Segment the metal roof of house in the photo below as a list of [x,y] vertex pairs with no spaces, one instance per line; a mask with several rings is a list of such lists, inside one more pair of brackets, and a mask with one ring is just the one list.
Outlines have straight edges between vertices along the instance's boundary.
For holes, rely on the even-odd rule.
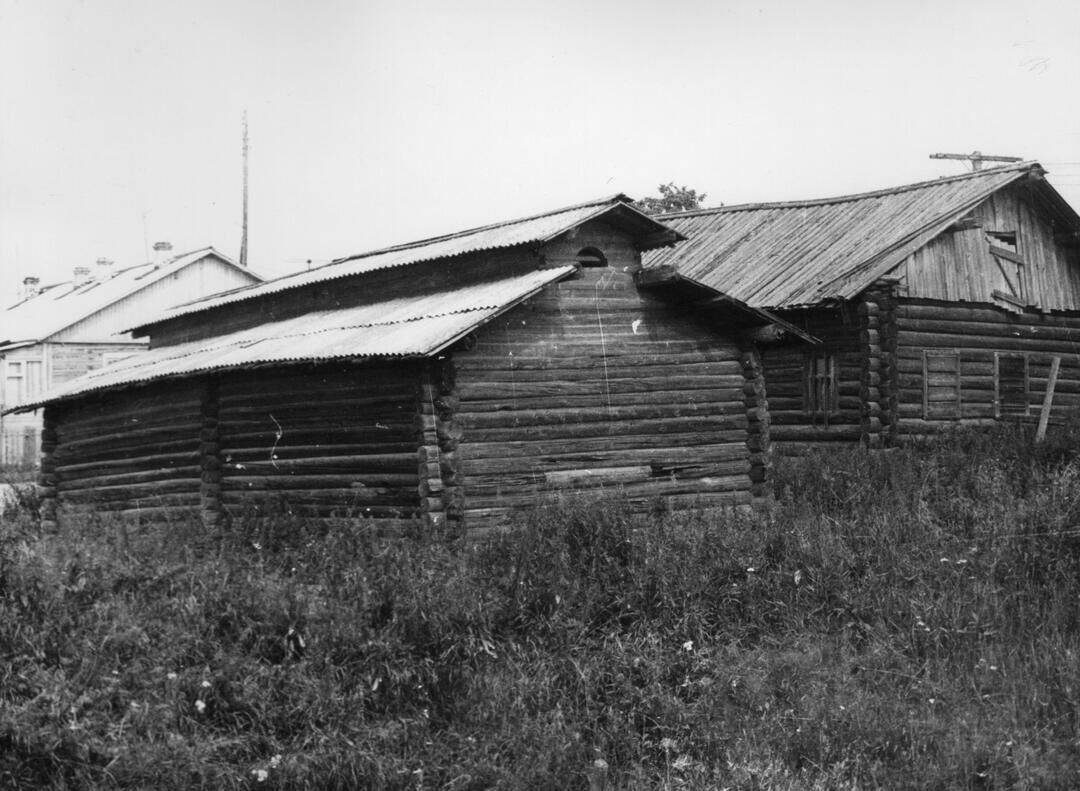
[[[63,282],[47,286],[34,295],[0,312],[0,339],[5,345],[24,341],[41,341],[145,288],[153,283],[209,256],[215,256],[227,264],[240,269],[238,264],[212,247],[205,248],[178,255],[158,263],[148,263],[110,271],[106,275]],[[248,269],[242,269],[246,273],[262,280]]]
[[[660,220],[689,238],[685,243],[645,255],[645,268],[673,266],[680,274],[719,289],[753,306],[779,308],[814,304],[831,299],[850,299],[999,189],[1028,177],[1041,178],[1044,172],[1037,162],[1025,162],[958,176],[855,195],[816,200],[738,205],[659,216]],[[1062,217],[1075,224],[1080,218],[1044,180],[1037,183]]]
[[575,271],[575,266],[565,266],[440,292],[389,300],[375,304],[313,312],[202,340],[147,350],[63,384],[36,401],[14,406],[10,411],[25,411],[86,393],[199,372],[250,367],[264,364],[314,362],[343,358],[361,359],[419,357],[431,356],[512,307]]
[[288,275],[260,284],[232,290],[174,307],[159,317],[158,321],[309,285],[384,269],[488,250],[544,243],[590,220],[605,216],[636,229],[649,240],[641,249],[650,249],[681,240],[682,236],[636,208],[631,199],[621,193],[616,195],[549,212],[341,258],[321,267]]

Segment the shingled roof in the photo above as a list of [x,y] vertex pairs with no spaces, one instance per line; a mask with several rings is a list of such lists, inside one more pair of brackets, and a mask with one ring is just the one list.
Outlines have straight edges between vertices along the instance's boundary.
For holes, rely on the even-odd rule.
[[718,289],[753,306],[765,308],[786,308],[854,297],[995,192],[1017,182],[1027,182],[1063,225],[1072,230],[1080,228],[1080,218],[1043,178],[1045,172],[1037,162],[1024,162],[962,175],[866,193],[816,200],[738,205],[680,213],[660,215],[656,218],[689,238],[675,247],[653,251],[644,257],[645,268],[673,267],[683,276]]

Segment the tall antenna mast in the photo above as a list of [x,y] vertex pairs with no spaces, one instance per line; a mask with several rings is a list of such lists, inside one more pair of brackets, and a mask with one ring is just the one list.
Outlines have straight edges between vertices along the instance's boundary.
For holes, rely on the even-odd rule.
[[249,148],[247,114],[245,109],[243,116],[243,143],[242,147],[243,157],[243,197],[242,220],[242,233],[239,258],[239,262],[242,267],[247,267],[248,227],[248,201],[249,197],[248,182],[248,164]]

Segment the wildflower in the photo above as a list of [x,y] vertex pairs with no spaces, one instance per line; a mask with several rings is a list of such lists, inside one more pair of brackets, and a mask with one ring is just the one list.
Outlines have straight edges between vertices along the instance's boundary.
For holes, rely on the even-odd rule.
[[178,674],[174,672],[171,672],[167,673],[166,678],[171,681],[175,680],[178,678]]
[[664,737],[660,743],[660,747],[666,752],[670,752],[676,749],[677,745],[675,741],[669,737]]
[[756,572],[756,568],[751,566],[746,569],[746,573],[751,574],[755,573]]
[[277,768],[280,764],[282,757],[280,754],[276,754],[270,759],[269,764],[270,768]]
[[693,651],[694,647],[693,640],[688,640],[682,644],[682,649],[687,652]]
[[207,680],[203,680],[201,683],[201,687],[205,688],[209,688],[213,685]]
[[200,699],[195,701],[195,707],[198,713],[201,714],[205,713],[206,706],[205,702]]
[[252,545],[256,550],[261,550],[262,548],[260,543],[258,542],[253,542]]
[[267,780],[269,775],[268,771],[264,769],[259,768],[252,770],[252,774],[255,778],[257,783],[262,783]]
[[694,764],[694,760],[689,755],[685,754],[679,756],[672,764],[672,768],[681,771],[691,768]]
[[796,570],[793,577],[795,586],[800,585],[802,578],[802,570]]

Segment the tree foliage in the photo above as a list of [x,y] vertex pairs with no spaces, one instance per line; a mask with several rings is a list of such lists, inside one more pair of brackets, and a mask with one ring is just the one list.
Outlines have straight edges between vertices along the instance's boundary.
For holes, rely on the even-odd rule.
[[702,204],[707,196],[703,193],[699,194],[697,191],[686,186],[676,186],[674,182],[658,185],[659,196],[648,196],[637,201],[638,206],[647,214],[653,215],[671,212],[686,211],[702,208]]

